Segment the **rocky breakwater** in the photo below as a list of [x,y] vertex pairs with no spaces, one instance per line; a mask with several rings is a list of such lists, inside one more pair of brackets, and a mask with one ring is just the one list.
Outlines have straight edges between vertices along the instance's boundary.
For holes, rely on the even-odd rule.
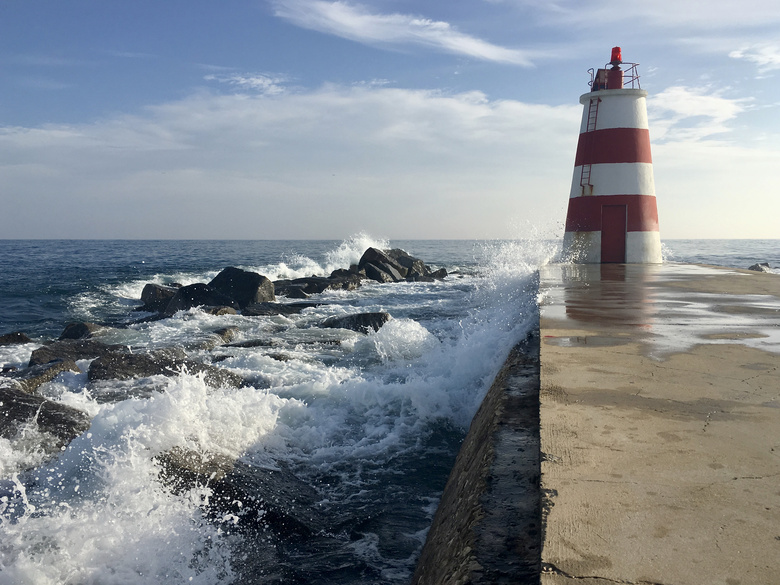
[[[218,348],[272,345],[268,339],[247,339],[236,341],[237,328],[228,327],[211,331],[201,339],[190,340],[186,344],[160,348],[138,347],[106,342],[118,328],[130,328],[167,319],[187,311],[203,311],[214,315],[237,314],[247,318],[294,315],[327,302],[318,296],[328,290],[353,290],[368,280],[380,283],[407,281],[430,281],[446,277],[446,270],[431,271],[424,262],[399,249],[383,250],[368,248],[357,264],[322,276],[273,281],[263,275],[233,267],[224,268],[212,281],[184,286],[149,283],[143,288],[140,303],[122,324],[68,323],[57,340],[34,341],[21,331],[0,335],[0,345],[35,344],[26,368],[3,367],[0,373],[0,436],[13,441],[32,430],[41,443],[38,448],[54,459],[72,440],[90,428],[90,415],[48,397],[40,390],[62,375],[86,374],[86,388],[98,402],[117,402],[131,398],[144,398],[164,389],[166,378],[185,372],[202,376],[206,384],[215,388],[254,386],[262,373],[247,379],[219,365],[220,357],[213,352]],[[175,492],[193,485],[209,485],[215,491],[208,512],[214,518],[222,518],[239,501],[245,503],[240,514],[277,533],[306,535],[308,519],[294,516],[303,507],[284,505],[287,498],[314,501],[313,489],[299,481],[280,464],[269,470],[247,470],[243,464],[212,453],[196,453],[179,447],[156,457],[161,468],[160,480]],[[384,312],[338,314],[322,320],[313,327],[350,329],[364,335],[377,330],[392,317]],[[282,353],[271,356],[284,361]]]

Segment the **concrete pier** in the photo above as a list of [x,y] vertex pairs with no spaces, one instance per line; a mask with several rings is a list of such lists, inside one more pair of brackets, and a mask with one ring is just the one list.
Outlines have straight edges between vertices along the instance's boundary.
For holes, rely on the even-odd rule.
[[444,493],[413,580],[414,584],[499,583],[558,585],[642,584],[647,585],[752,585],[780,583],[780,276],[741,270],[678,264],[648,265],[551,265],[540,270],[540,329],[514,349],[474,419]]
[[547,505],[542,550],[542,584],[585,584],[754,585],[780,582],[780,276],[711,267],[671,265],[637,265],[549,266],[541,273],[541,379],[540,402],[542,469],[541,489]]

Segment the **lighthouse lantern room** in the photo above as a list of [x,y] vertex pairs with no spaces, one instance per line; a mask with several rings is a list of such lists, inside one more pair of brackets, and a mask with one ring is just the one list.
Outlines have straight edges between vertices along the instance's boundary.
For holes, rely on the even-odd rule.
[[591,69],[591,91],[579,97],[583,110],[564,235],[564,257],[570,261],[584,263],[660,263],[662,259],[646,107],[647,91],[640,89],[636,63],[623,63],[620,47],[613,47],[609,63],[595,72]]

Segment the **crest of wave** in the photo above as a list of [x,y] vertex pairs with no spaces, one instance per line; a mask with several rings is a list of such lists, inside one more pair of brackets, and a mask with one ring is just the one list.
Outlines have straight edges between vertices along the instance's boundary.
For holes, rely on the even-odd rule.
[[325,270],[328,274],[334,270],[341,268],[347,268],[352,264],[357,264],[365,250],[371,247],[382,249],[390,248],[389,241],[384,239],[376,239],[364,232],[360,232],[343,241],[337,248],[326,253],[325,258]]
[[17,479],[13,498],[5,497],[0,504],[0,585],[75,583],[106,585],[176,583],[216,584],[233,581],[227,538],[202,518],[199,503],[209,496],[209,490],[200,486],[176,496],[160,482],[156,456],[174,447],[238,456],[243,450],[268,436],[277,424],[278,414],[290,401],[249,388],[215,390],[207,387],[201,376],[184,375],[171,379],[165,392],[148,400],[128,400],[103,407],[93,420],[90,431],[73,441],[59,459],[38,473],[34,488],[26,490]]

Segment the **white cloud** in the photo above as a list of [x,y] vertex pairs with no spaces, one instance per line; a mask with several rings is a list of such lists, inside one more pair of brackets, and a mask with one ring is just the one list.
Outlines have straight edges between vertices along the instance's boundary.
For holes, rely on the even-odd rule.
[[780,69],[780,45],[762,44],[743,47],[730,53],[729,57],[736,59],[743,59],[755,63],[758,67],[759,73],[765,73],[774,70]]
[[[3,237],[186,238],[340,238],[362,230],[387,238],[522,238],[515,226],[526,220],[538,225],[564,221],[581,113],[580,106],[554,106],[493,99],[481,92],[453,93],[368,86],[326,85],[316,90],[264,95],[249,90],[229,96],[202,92],[185,99],[149,107],[143,115],[117,117],[90,124],[0,129],[0,203],[3,210]],[[780,205],[769,170],[780,155],[774,142],[754,149],[717,140],[700,128],[728,125],[747,105],[702,88],[676,87],[665,92],[650,106],[659,122],[665,117],[674,122],[663,140],[652,145],[663,237],[775,237]],[[657,138],[658,122],[651,122],[651,137]],[[746,204],[734,206],[734,196]]]
[[[576,23],[588,28],[597,28],[603,32],[606,25],[621,22],[636,26],[652,25],[689,31],[707,30],[740,27],[764,26],[780,22],[780,4],[773,0],[742,0],[738,6],[731,0],[710,0],[705,4],[691,0],[622,0],[618,4],[613,0],[592,0],[585,2],[578,0],[562,0],[541,3],[536,0],[504,0],[508,4],[513,4],[536,15],[545,22]],[[613,33],[618,33],[619,29],[608,29]]]
[[663,91],[648,98],[648,111],[651,118],[652,133],[655,139],[676,140],[695,140],[730,131],[727,123],[746,110],[747,106],[752,100],[748,98],[727,98],[722,96],[722,91],[713,91],[709,88],[694,88],[682,86],[670,86]]
[[372,12],[363,5],[337,1],[315,0],[273,0],[276,16],[286,19],[301,27],[335,35],[355,41],[375,45],[420,45],[446,52],[470,57],[481,60],[526,66],[532,66],[531,54],[524,51],[499,46],[459,31],[449,23],[412,15],[395,13],[387,14]]
[[236,87],[242,90],[252,90],[264,95],[279,95],[286,91],[285,83],[289,81],[286,77],[280,76],[271,76],[263,74],[232,74],[210,74],[203,78],[208,81],[216,81]]
[[451,95],[434,91],[326,85],[315,91],[262,96],[256,94],[216,95],[205,92],[148,109],[144,116],[124,116],[87,125],[0,129],[0,181],[3,185],[4,237],[340,238],[360,230],[395,238],[455,238],[516,237],[508,222],[514,218],[563,219],[578,127],[579,107],[555,107],[510,101],[492,101],[480,92]]

